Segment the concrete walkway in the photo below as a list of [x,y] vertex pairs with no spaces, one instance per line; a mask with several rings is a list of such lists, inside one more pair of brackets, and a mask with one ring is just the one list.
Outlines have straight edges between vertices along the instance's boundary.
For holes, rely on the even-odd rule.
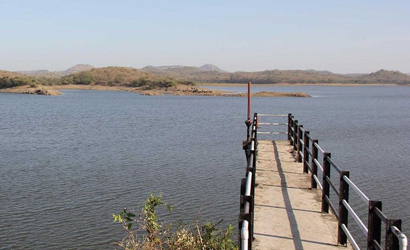
[[337,221],[333,215],[325,214],[321,214],[320,191],[310,189],[310,175],[302,173],[302,163],[296,162],[292,155],[292,148],[287,141],[258,140],[258,146],[257,167],[255,197],[255,215],[254,238],[253,249],[260,250],[291,250],[289,249],[302,250],[341,249],[352,249],[337,245]]

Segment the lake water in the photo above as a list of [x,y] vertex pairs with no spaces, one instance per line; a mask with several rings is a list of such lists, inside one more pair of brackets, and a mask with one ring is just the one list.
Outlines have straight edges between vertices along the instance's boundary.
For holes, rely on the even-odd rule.
[[[124,235],[121,226],[112,222],[112,213],[119,213],[124,207],[135,208],[154,190],[163,194],[163,199],[175,206],[174,211],[162,217],[170,221],[202,219],[237,224],[240,178],[244,177],[245,163],[242,142],[246,136],[246,98],[206,97],[145,96],[123,92],[66,90],[62,96],[43,96],[0,94],[0,249],[115,249],[115,243]],[[306,92],[314,98],[253,98],[253,113],[292,113],[320,144],[332,157],[340,167],[350,171],[351,179],[372,199],[383,200],[383,209],[388,216],[403,219],[404,232],[408,232],[410,220],[410,205],[408,156],[410,151],[410,88],[397,86],[289,86],[285,87],[260,87],[253,90]],[[246,88],[234,88],[241,93]]]

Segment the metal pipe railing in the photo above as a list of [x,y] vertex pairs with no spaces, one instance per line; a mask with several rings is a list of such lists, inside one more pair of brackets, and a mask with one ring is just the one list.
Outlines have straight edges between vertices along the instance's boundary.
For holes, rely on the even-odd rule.
[[367,205],[369,203],[369,199],[355,184],[346,176],[343,177],[343,178],[348,184],[359,196]]
[[259,123],[259,125],[263,125],[276,126],[286,126],[289,124],[287,123]]
[[323,172],[323,168],[320,163],[317,159],[314,159],[314,161],[316,165],[316,166],[320,168],[321,172]]
[[[310,170],[311,176],[311,184],[312,188],[319,188],[322,192],[322,212],[329,213],[329,207],[338,221],[338,243],[344,245],[348,240],[354,249],[361,250],[355,239],[348,229],[348,217],[352,217],[359,227],[367,237],[367,248],[381,249],[381,233],[383,230],[381,226],[382,221],[386,226],[384,230],[385,236],[384,244],[386,249],[394,249],[407,250],[407,237],[401,231],[401,220],[389,219],[382,213],[380,201],[372,201],[365,195],[349,177],[349,172],[341,170],[332,159],[330,153],[323,150],[319,144],[318,140],[314,140],[308,131],[290,114],[285,115],[283,114],[276,115],[272,114],[259,114],[255,113],[250,135],[247,142],[246,152],[248,161],[246,184],[243,182],[244,188],[243,199],[241,196],[241,220],[240,228],[241,250],[246,249],[252,249],[253,229],[253,210],[256,166],[257,138],[257,134],[286,135],[290,143],[293,147],[295,157],[299,162],[303,162],[303,172],[308,173]],[[357,195],[368,205],[368,226],[366,226],[354,210],[349,203],[349,189],[353,189]],[[275,122],[258,123],[258,116],[273,117],[287,117],[287,123]],[[257,131],[259,125],[271,125],[276,126],[287,125],[287,131]],[[331,179],[331,172],[333,168],[339,176],[339,190]],[[338,210],[332,202],[331,195],[336,195],[339,199]],[[319,150],[322,156],[320,163],[318,155]],[[321,181],[317,175],[321,176]]]
[[349,241],[355,250],[360,250],[360,248],[353,237],[348,229],[345,224],[342,224],[341,227],[344,232],[347,236],[349,240]]
[[[367,244],[368,248],[372,246],[376,249],[380,249],[381,235],[381,220],[386,224],[385,233],[385,249],[398,249],[402,250],[407,249],[407,238],[400,230],[401,224],[401,220],[388,219],[381,211],[381,202],[377,201],[371,201],[357,186],[349,177],[349,172],[341,170],[331,158],[331,154],[323,150],[319,144],[309,133],[290,113],[288,116],[288,139],[293,147],[295,153],[295,157],[299,162],[303,162],[303,172],[311,172],[311,182],[312,188],[318,188],[322,190],[322,212],[328,213],[330,208],[339,222],[338,238],[339,244],[346,244],[347,238],[355,249],[360,249],[355,240],[348,230],[348,217],[351,216],[368,238]],[[350,187],[369,206],[368,211],[368,228],[363,222],[350,205],[348,200]],[[340,186],[338,191],[331,178],[331,169],[334,169],[340,176],[339,182]],[[339,209],[337,212],[330,198],[331,190],[333,194],[339,197]],[[319,150],[322,154],[322,165],[318,158]],[[321,172],[322,180],[318,179],[318,172]],[[309,145],[313,146],[310,152]]]
[[406,250],[408,246],[408,241],[406,235],[401,232],[396,226],[391,226],[391,230],[396,237],[398,238],[399,242],[399,249],[402,250]]
[[368,234],[368,230],[367,228],[361,220],[360,218],[352,208],[346,200],[343,200],[342,202],[344,206],[345,206],[349,213],[350,215],[351,213],[352,217],[356,222],[364,234],[366,235]]
[[257,155],[257,137],[258,119],[255,113],[252,124],[248,125],[251,129],[250,133],[248,132],[249,136],[245,142],[244,140],[244,148],[247,159],[247,166],[246,177],[241,185],[241,195],[240,210],[239,225],[240,229],[238,233],[239,233],[239,245],[241,250],[251,250],[252,248],[253,231],[254,223],[254,210],[255,176],[256,171]]
[[287,134],[287,132],[256,132],[259,134],[271,134],[276,135]]
[[319,180],[316,175],[312,177],[314,178],[314,179],[317,184],[322,191],[323,188]]
[[259,117],[286,117],[290,114],[258,114]]
[[318,143],[314,143],[314,146],[317,148],[323,153],[325,152],[320,146]]

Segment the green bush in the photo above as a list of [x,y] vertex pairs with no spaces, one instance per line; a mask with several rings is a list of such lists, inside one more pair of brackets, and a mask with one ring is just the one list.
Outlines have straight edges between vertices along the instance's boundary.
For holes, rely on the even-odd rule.
[[73,77],[73,82],[74,84],[85,85],[89,85],[93,83],[95,81],[93,77],[86,72],[82,72]]
[[1,78],[0,79],[0,89],[5,88],[10,88],[25,85],[30,85],[31,83],[30,79],[23,78],[17,77],[9,78],[11,77],[3,77]]
[[214,223],[208,222],[201,226],[198,222],[193,225],[180,225],[176,228],[172,228],[172,224],[165,226],[159,221],[156,212],[157,206],[166,206],[170,212],[172,207],[163,202],[161,195],[157,195],[153,192],[147,200],[144,206],[139,213],[135,213],[127,209],[125,209],[118,214],[113,214],[114,222],[118,222],[122,223],[127,235],[119,242],[119,246],[126,250],[135,250],[139,249],[148,250],[163,250],[167,249],[172,250],[236,250],[238,249],[231,237],[234,228],[231,224],[226,231],[222,230],[218,228],[219,223]]
[[177,82],[179,83],[179,84],[191,86],[195,86],[196,85],[193,81],[181,80]]
[[153,81],[147,78],[143,77],[143,78],[136,79],[132,81],[129,85],[129,87],[140,87],[148,85],[150,85],[152,82]]

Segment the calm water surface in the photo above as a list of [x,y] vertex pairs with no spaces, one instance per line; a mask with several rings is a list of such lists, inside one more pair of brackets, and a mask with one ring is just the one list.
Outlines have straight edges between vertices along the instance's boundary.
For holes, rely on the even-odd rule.
[[[237,222],[240,180],[243,176],[245,167],[242,141],[245,137],[246,98],[200,97],[181,97],[167,96],[149,97],[131,93],[69,90],[61,96],[51,97],[24,95],[0,94],[0,249],[115,249],[115,243],[123,236],[120,226],[112,223],[112,213],[117,213],[125,207],[134,208],[141,204],[151,191],[161,192],[165,200],[175,205],[175,211],[164,215],[164,219],[173,221],[197,219],[217,221],[224,218],[224,224]],[[373,199],[382,199],[384,211],[390,216],[402,218],[405,233],[410,223],[410,201],[407,160],[410,149],[409,137],[410,111],[410,88],[393,86],[352,87],[321,86],[291,86],[287,87],[264,87],[255,91],[303,91],[314,96],[313,98],[253,98],[253,111],[261,113],[292,113],[332,156],[339,166],[351,171],[351,179]]]

